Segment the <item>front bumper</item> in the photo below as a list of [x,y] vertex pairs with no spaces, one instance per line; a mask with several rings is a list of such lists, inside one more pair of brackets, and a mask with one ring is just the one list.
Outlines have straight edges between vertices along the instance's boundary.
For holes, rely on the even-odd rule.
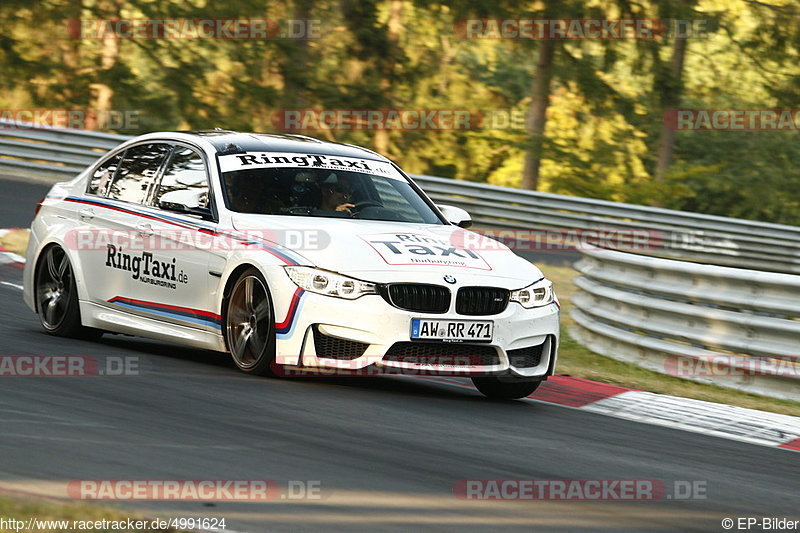
[[[399,373],[470,376],[485,375],[506,375],[519,378],[542,379],[552,374],[556,362],[559,337],[559,310],[556,304],[528,310],[511,301],[501,314],[489,316],[469,316],[457,314],[454,309],[442,314],[428,314],[403,310],[391,305],[378,295],[368,295],[352,301],[301,291],[292,322],[288,329],[285,319],[278,334],[276,362],[280,365],[303,367],[309,369],[337,369],[344,375],[371,367]],[[491,320],[494,324],[493,339],[488,343],[448,343],[410,340],[410,327],[412,318],[433,318],[441,320]],[[340,340],[360,348],[352,353],[339,353],[333,357],[318,345],[321,338],[334,342]],[[531,353],[533,347],[539,347],[539,358],[518,358],[516,354]],[[398,357],[397,353],[407,351],[411,343],[416,357]],[[485,357],[493,351],[496,356]]]

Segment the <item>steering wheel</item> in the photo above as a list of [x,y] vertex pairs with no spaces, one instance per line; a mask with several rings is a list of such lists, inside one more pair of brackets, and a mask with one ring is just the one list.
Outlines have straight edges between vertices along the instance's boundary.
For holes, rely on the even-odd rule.
[[360,201],[355,203],[352,209],[354,213],[360,212],[367,207],[383,207],[383,204],[379,202],[371,200]]

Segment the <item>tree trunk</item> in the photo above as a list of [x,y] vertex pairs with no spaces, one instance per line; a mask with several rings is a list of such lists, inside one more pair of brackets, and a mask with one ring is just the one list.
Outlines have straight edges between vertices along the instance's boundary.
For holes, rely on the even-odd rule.
[[[399,45],[399,40],[402,27],[402,22],[403,0],[391,0],[389,18],[387,22],[387,38],[392,49],[396,49]],[[384,98],[390,99],[395,67],[395,62],[389,57],[389,63],[386,67],[380,82],[380,87]],[[389,154],[389,132],[384,129],[379,129],[375,132],[374,139],[374,147],[377,152],[384,155]]]
[[531,98],[526,125],[530,146],[525,156],[522,184],[523,188],[535,190],[539,187],[539,173],[544,142],[544,133],[546,122],[546,112],[549,105],[551,80],[556,44],[554,40],[547,39],[541,42],[534,78],[531,90]]
[[[682,88],[682,78],[687,46],[687,38],[676,38],[673,47],[673,52],[670,64],[669,74],[662,92],[662,118],[666,111],[679,107]],[[662,181],[667,170],[671,163],[674,149],[675,131],[664,122],[661,132],[655,176],[655,181]]]
[[[308,106],[307,94],[310,68],[309,61],[309,43],[307,37],[298,39],[287,39],[279,49],[284,55],[281,62],[280,70],[283,81],[283,87],[282,106],[283,110],[292,110],[303,109]],[[311,0],[295,0],[291,19],[309,21],[311,17],[312,4]]]
[[[115,126],[124,128],[125,124],[110,124],[114,89],[101,78],[89,85],[90,91],[90,99],[87,111],[84,118],[83,128],[88,130],[107,129]],[[100,67],[97,74],[103,74],[107,73],[116,66],[120,53],[120,40],[106,35],[101,42],[100,51]],[[121,7],[116,0],[105,0],[98,3],[98,7],[101,13],[107,18],[119,17]]]
[[[100,82],[90,84],[91,98],[88,111],[86,115],[83,127],[88,130],[105,129],[109,129],[111,119],[110,114],[112,110],[112,100],[114,95],[114,91],[108,84]],[[107,37],[103,39],[101,47],[101,71],[108,72],[116,65],[120,51],[119,40],[111,37]],[[126,127],[122,123],[121,127]]]

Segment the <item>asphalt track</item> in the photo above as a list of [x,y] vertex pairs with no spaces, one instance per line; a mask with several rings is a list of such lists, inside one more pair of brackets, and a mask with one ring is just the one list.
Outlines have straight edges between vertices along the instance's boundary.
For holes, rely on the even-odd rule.
[[[68,481],[86,479],[271,479],[285,488],[290,481],[319,481],[321,498],[249,503],[140,502],[116,504],[159,517],[225,516],[227,529],[241,532],[322,530],[539,531],[722,531],[721,520],[727,517],[799,517],[800,454],[623,420],[532,401],[494,402],[465,387],[415,378],[377,378],[276,380],[241,375],[223,355],[129,337],[107,335],[97,342],[68,341],[43,334],[35,316],[22,304],[20,290],[0,283],[0,355],[85,355],[103,362],[116,357],[138,358],[139,375],[68,378],[0,378],[0,489],[63,497]],[[465,479],[658,479],[670,489],[675,481],[697,481],[706,487],[706,499],[610,502],[560,501],[461,501],[452,494],[455,482]],[[15,181],[0,181],[0,227],[26,227],[46,187]],[[20,269],[0,266],[0,280],[20,284]]]

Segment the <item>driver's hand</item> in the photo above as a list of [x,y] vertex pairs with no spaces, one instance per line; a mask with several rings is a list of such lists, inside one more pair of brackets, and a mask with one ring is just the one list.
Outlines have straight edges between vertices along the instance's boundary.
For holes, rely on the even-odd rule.
[[336,209],[337,212],[341,211],[345,211],[350,212],[351,208],[355,207],[355,204],[349,203],[344,203],[337,206]]

